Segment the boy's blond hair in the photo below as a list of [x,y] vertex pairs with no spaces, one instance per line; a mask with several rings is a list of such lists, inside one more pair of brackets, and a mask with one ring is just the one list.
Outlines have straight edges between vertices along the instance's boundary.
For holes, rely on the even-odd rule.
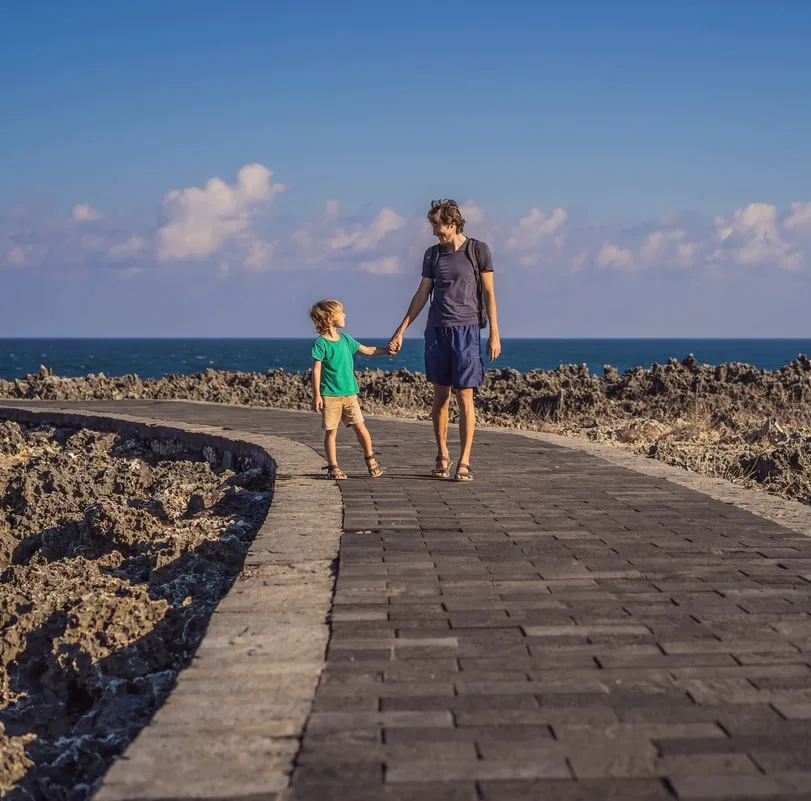
[[319,334],[325,334],[334,326],[336,319],[337,313],[341,311],[343,307],[339,301],[331,299],[325,299],[314,304],[309,311],[309,315],[315,326],[315,331]]

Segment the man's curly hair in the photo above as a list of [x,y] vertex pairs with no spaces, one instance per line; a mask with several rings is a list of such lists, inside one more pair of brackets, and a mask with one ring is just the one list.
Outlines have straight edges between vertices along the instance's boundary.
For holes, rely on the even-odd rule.
[[431,200],[431,207],[427,214],[427,218],[431,221],[435,220],[445,225],[455,225],[458,232],[463,233],[465,222],[460,209],[455,200],[449,199]]

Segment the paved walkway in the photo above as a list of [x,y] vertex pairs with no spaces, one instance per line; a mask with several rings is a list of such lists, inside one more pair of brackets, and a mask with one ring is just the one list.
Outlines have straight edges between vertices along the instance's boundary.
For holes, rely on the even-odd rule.
[[[420,799],[653,800],[659,799],[811,799],[811,540],[755,515],[657,477],[646,476],[577,451],[514,434],[480,431],[474,456],[475,481],[468,485],[425,478],[433,454],[428,427],[412,423],[374,420],[369,424],[388,473],[376,482],[366,479],[356,444],[344,432],[339,441],[340,460],[352,479],[343,483],[344,525],[328,655],[286,799]],[[317,417],[301,413],[195,404],[130,402],[80,404],[83,408],[189,421],[287,437],[320,448]]]

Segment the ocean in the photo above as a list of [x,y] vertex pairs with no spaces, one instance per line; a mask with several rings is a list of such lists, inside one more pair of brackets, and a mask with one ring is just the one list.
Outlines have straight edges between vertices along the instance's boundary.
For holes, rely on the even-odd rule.
[[[96,372],[111,376],[135,374],[142,378],[157,378],[170,373],[193,374],[209,369],[264,373],[269,370],[303,371],[309,368],[312,339],[303,339],[0,339],[0,379],[11,380],[37,371],[41,365],[51,368],[56,375],[74,377]],[[811,353],[811,339],[504,339],[502,343],[503,355],[493,366],[526,372],[533,369],[553,369],[562,364],[586,364],[593,373],[602,374],[602,365],[611,364],[621,372],[636,366],[648,367],[654,362],[664,363],[671,357],[681,359],[691,352],[702,362],[713,364],[731,361],[745,362],[762,369],[773,370],[796,358],[799,353]],[[356,357],[356,370],[371,369],[423,371],[422,339],[406,339],[401,353],[391,357]],[[364,344],[385,346],[386,340],[362,338]]]

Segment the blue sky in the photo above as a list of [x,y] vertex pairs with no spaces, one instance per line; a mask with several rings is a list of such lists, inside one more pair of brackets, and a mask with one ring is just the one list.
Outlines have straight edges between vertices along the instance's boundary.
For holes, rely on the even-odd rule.
[[804,2],[635,2],[301,3],[140,0],[137,4],[36,0],[0,8],[0,336],[308,336],[306,306],[324,295],[339,295],[348,307],[353,333],[384,336],[396,325],[418,280],[420,254],[432,242],[423,214],[430,198],[449,195],[464,203],[469,232],[493,245],[505,336],[806,336],[811,246],[811,75],[806,45],[811,38],[811,6]]

